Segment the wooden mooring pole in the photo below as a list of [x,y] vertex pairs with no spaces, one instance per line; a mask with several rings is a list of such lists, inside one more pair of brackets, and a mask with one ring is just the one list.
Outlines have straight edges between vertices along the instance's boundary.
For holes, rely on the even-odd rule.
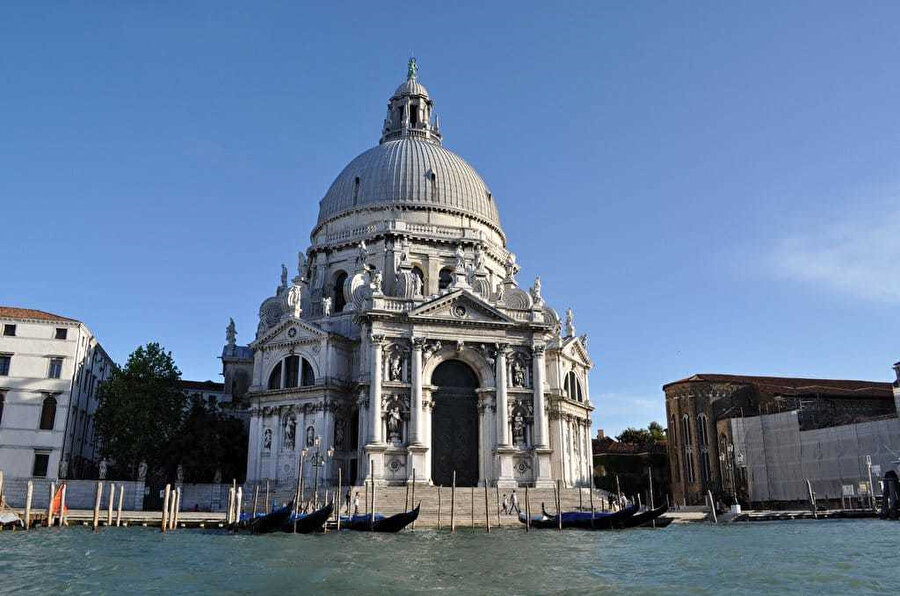
[[594,529],[594,520],[595,514],[593,486],[589,487],[590,495],[591,518],[591,528]]
[[489,507],[489,502],[487,481],[484,484],[484,505],[486,528],[486,530],[489,534],[491,530],[490,522]]
[[119,486],[118,496],[119,495],[118,501],[116,521],[116,526],[119,527],[121,526],[122,512],[124,496],[125,489],[125,485],[123,484]]
[[475,492],[474,485],[471,489],[471,526],[474,530],[475,526]]
[[54,498],[56,494],[56,483],[51,481],[49,489],[49,500],[47,508],[46,515],[45,523],[46,527],[52,527],[53,523],[54,514],[53,513],[53,504]]
[[267,514],[271,512],[270,497],[270,483],[268,479],[266,481],[264,510]]
[[33,482],[29,480],[26,487],[25,512],[24,526],[25,530],[30,529],[30,522],[32,505],[33,493]]
[[525,489],[525,509],[526,519],[525,528],[526,532],[530,532],[531,515],[530,500],[528,487],[526,484]]
[[[164,490],[164,498],[161,515],[161,530],[163,533],[166,532],[168,520],[168,516],[169,502],[171,486],[167,484]],[[230,525],[230,497],[229,500],[229,505],[228,522]]]
[[375,515],[376,489],[375,485],[374,472],[374,459],[370,459],[370,473],[372,485],[372,501],[370,523],[370,529],[374,529]]
[[438,509],[437,516],[438,530],[442,530],[442,522],[441,517],[442,509],[441,492],[442,486],[438,484]]
[[[416,479],[416,470],[417,469],[413,468],[413,480],[411,498],[411,505],[410,509],[415,508],[415,501]],[[412,529],[415,529],[416,524],[416,520],[413,520],[412,525]]]
[[454,470],[452,475],[451,496],[451,515],[450,519],[451,533],[455,531],[455,500],[456,478],[456,471]]
[[115,494],[115,484],[110,482],[109,489],[108,501],[107,510],[107,518],[106,523],[107,527],[112,526],[113,517]]
[[255,482],[254,491],[254,495],[252,509],[252,519],[255,519],[257,514],[258,508],[259,484]]
[[63,483],[61,490],[60,506],[59,517],[59,526],[63,527],[68,525],[68,517],[66,508],[67,494],[67,483]]
[[496,506],[497,510],[497,526],[500,527],[502,526],[501,508],[500,493],[499,485],[495,485]]
[[[340,531],[341,516],[342,494],[342,466],[338,466],[338,489],[336,495],[338,502],[337,504],[336,517],[337,530]],[[350,514],[349,509],[349,502],[348,505],[348,515]]]
[[93,513],[92,525],[94,533],[98,531],[99,524],[100,508],[101,504],[103,483],[99,481],[96,486],[95,503]]
[[562,531],[562,523],[561,500],[561,480],[557,479],[556,501],[556,505],[558,522],[558,531]]

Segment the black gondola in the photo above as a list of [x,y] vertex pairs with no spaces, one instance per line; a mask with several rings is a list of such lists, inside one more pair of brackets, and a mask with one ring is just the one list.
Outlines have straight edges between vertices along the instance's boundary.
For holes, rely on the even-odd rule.
[[373,518],[371,514],[365,515],[356,515],[349,517],[341,517],[341,527],[350,530],[394,533],[401,530],[416,520],[419,514],[420,508],[419,504],[415,509],[387,517],[377,514]]
[[662,505],[662,506],[635,514],[630,517],[623,520],[621,527],[625,528],[640,527],[638,526],[648,525],[662,515],[668,511],[668,505]]
[[[281,508],[276,509],[265,515],[248,521],[245,527],[253,534],[261,534],[270,533],[279,530],[291,516],[294,506],[292,502]],[[239,527],[245,524],[241,523]]]
[[[562,512],[562,529],[607,530],[622,527],[624,522],[639,510],[635,505],[615,512],[602,512],[598,513],[582,512]],[[539,516],[532,516],[530,523],[531,527],[541,529],[555,529],[560,527],[559,515],[550,516],[544,512]],[[519,521],[524,524],[527,520],[525,514],[519,513]]]
[[308,514],[295,514],[290,516],[282,526],[282,531],[294,533],[296,526],[296,533],[311,533],[320,531],[331,516],[334,509],[334,503],[332,502],[321,508]]

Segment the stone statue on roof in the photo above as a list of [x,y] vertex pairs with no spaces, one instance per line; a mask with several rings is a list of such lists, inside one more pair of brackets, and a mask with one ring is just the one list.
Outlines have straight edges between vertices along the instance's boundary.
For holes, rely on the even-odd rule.
[[411,57],[408,62],[408,67],[407,80],[414,80],[417,78],[417,74],[418,68],[415,57]]
[[228,347],[234,347],[236,343],[236,327],[233,318],[229,318],[229,323],[226,329],[226,339]]

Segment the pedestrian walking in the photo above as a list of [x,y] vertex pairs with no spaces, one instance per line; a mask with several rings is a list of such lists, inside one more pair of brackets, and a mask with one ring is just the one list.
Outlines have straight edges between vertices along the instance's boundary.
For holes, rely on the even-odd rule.
[[514,509],[517,513],[521,513],[521,510],[519,506],[516,491],[517,490],[513,489],[510,496],[510,503],[508,511],[508,514],[512,514]]
[[501,509],[503,514],[508,514],[509,508],[509,504],[508,499],[506,494],[504,493],[502,497]]
[[354,516],[358,515],[359,505],[359,497],[358,490],[354,495],[354,509],[353,514]]
[[351,511],[351,497],[352,489],[348,486],[345,496],[345,501],[346,511],[347,515],[350,515]]

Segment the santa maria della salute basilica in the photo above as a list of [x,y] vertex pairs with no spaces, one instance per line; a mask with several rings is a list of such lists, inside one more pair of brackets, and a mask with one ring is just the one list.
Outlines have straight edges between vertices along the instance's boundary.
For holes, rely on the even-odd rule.
[[[344,483],[406,484],[412,482],[449,485],[455,471],[457,486],[550,486],[559,478],[568,486],[589,486],[591,474],[591,411],[588,372],[592,366],[585,337],[576,336],[571,310],[563,318],[542,298],[539,278],[522,288],[516,278],[518,267],[500,222],[498,199],[469,163],[443,146],[443,132],[433,113],[433,99],[418,79],[415,61],[411,59],[406,80],[391,94],[378,145],[361,153],[342,170],[322,199],[308,250],[300,253],[295,277],[284,268],[275,294],[261,302],[255,339],[247,345],[236,345],[234,323],[229,326],[222,356],[226,391],[247,405],[250,413],[247,481],[295,482],[304,448],[333,454],[316,472],[324,482],[335,482],[340,467]],[[313,474],[308,461],[303,474]]]

